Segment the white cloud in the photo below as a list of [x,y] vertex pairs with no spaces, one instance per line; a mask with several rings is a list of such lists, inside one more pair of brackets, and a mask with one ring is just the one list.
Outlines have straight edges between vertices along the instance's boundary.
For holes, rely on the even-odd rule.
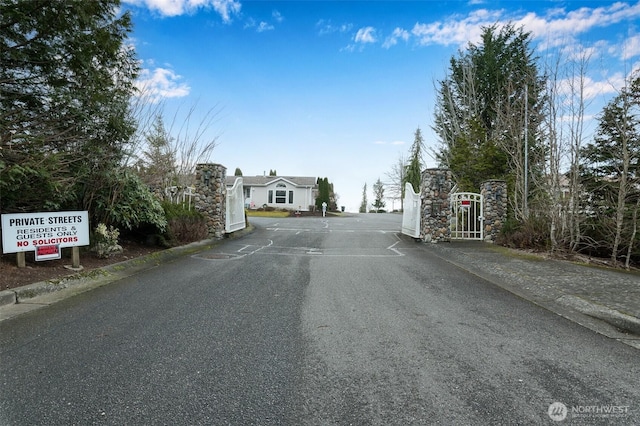
[[138,78],[135,84],[136,88],[140,91],[139,97],[144,98],[153,104],[167,98],[176,98],[188,96],[190,92],[190,87],[185,83],[179,81],[183,78],[171,70],[166,68],[155,68],[154,70],[142,69]]
[[[615,55],[615,51],[620,47],[613,47],[605,40],[597,41],[591,45],[586,46],[570,38],[563,43],[559,44],[561,46],[558,50],[566,60],[575,61],[578,63],[585,61],[588,63],[597,60],[607,53]],[[550,47],[547,43],[545,46]]]
[[402,40],[406,42],[410,39],[410,33],[403,29],[399,28],[395,28],[392,34],[386,38],[384,43],[382,45],[383,48],[389,48],[397,44],[398,40]]
[[444,22],[422,23],[416,23],[410,33],[417,38],[418,44],[423,45],[439,44],[447,46],[452,44],[462,46],[470,42],[477,43],[480,39],[483,26],[489,26],[494,24],[502,17],[503,11],[489,11],[485,9],[481,9],[473,12],[463,19],[458,20],[452,18]]
[[640,2],[634,5],[620,2],[616,2],[610,6],[606,6],[594,8],[583,7],[569,12],[563,9],[552,9],[544,16],[539,16],[534,13],[529,13],[523,17],[514,21],[515,26],[523,25],[526,31],[530,31],[534,37],[543,40],[547,48],[565,45],[579,35],[587,32],[596,28],[603,28],[614,25],[626,20],[634,20],[640,17]]
[[276,22],[280,23],[281,22],[285,19],[284,18],[279,11],[275,10],[272,12],[272,16]]
[[[614,73],[613,75],[606,77],[599,81],[595,80],[589,76],[583,76],[582,84],[583,88],[583,94],[585,101],[589,101],[598,97],[610,95],[618,93],[621,88],[625,86],[625,76],[621,73]],[[559,89],[558,93],[567,96],[571,96],[572,92],[572,87],[577,89],[581,85],[580,76],[577,76],[573,79],[566,79],[559,81],[558,88]]]
[[245,21],[244,29],[251,28],[255,27],[256,25],[255,19],[250,17]]
[[345,23],[337,25],[334,24],[329,20],[320,19],[316,24],[316,28],[318,29],[318,35],[325,35],[335,33],[343,33],[351,31],[353,25],[349,23]]
[[[241,2],[234,0],[211,0],[214,10],[222,17],[223,21],[227,23],[231,21],[231,15],[236,15],[240,13],[241,7]],[[201,1],[199,0],[189,0],[192,1]],[[208,0],[201,0],[206,1]]]
[[261,21],[256,30],[258,32],[262,32],[272,30],[274,29],[274,26],[263,21]]
[[[427,23],[416,22],[410,34],[415,37],[419,45],[458,45],[462,47],[469,43],[478,43],[481,33],[481,28],[493,25],[500,27],[509,22],[513,24],[516,28],[521,26],[535,38],[540,41],[542,49],[563,46],[574,42],[576,37],[595,28],[604,28],[626,21],[632,21],[640,18],[640,2],[633,4],[618,2],[611,5],[594,8],[584,7],[571,11],[561,8],[549,9],[543,16],[532,11],[522,16],[507,16],[505,10],[478,9],[464,17],[458,16],[453,16],[446,20]],[[639,41],[632,38],[625,44],[629,57],[640,53]],[[392,34],[387,40],[390,47],[395,44]]]
[[138,6],[143,6],[164,16],[171,17],[195,12],[198,8],[213,8],[221,17],[226,24],[232,21],[232,15],[238,15],[241,9],[241,3],[237,0],[123,0],[124,3],[132,4]]
[[620,54],[621,60],[627,60],[636,56],[640,56],[640,35],[636,35],[629,38],[624,41]]
[[585,91],[585,96],[587,100],[598,96],[605,95],[616,94],[620,89],[624,87],[627,82],[623,73],[618,72],[605,79],[599,81],[595,81],[588,77],[586,78]]
[[356,43],[376,43],[375,30],[373,27],[369,26],[368,27],[364,27],[358,30],[356,34],[354,39]]

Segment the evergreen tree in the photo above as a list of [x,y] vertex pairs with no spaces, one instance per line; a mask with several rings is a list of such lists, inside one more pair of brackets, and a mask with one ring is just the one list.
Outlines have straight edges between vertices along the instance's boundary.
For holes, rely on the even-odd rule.
[[418,127],[415,132],[414,137],[414,141],[411,148],[409,163],[404,177],[405,179],[402,186],[407,182],[411,183],[415,192],[420,193],[421,176],[423,165],[422,155],[424,150],[424,141],[421,133],[421,129]]
[[321,209],[323,203],[327,203],[327,206],[330,207],[331,190],[331,186],[329,183],[328,178],[317,178],[318,188],[318,194],[316,198],[316,208]]
[[361,204],[359,210],[360,213],[367,213],[368,200],[367,199],[367,184],[365,183],[363,187],[362,199]]
[[143,163],[139,173],[143,181],[150,187],[164,189],[176,183],[173,183],[176,168],[175,153],[172,149],[171,138],[167,132],[161,115],[157,115],[151,130],[146,136],[147,148],[143,153]]
[[243,176],[242,172],[240,168],[236,168],[234,174],[234,176]]
[[529,151],[530,172],[539,173],[542,169],[544,158],[539,142],[542,103],[545,80],[538,76],[538,69],[530,47],[530,34],[509,25],[499,28],[495,25],[483,29],[480,45],[469,44],[468,49],[451,58],[449,76],[439,83],[434,128],[442,143],[438,156],[440,163],[451,169],[461,190],[476,191],[482,181],[495,178],[506,179],[516,196],[509,199],[520,201],[525,196],[523,188],[524,139],[526,134]]
[[0,3],[0,127],[0,191],[2,195],[1,212],[67,209],[87,209],[94,220],[105,214],[96,209],[97,193],[103,193],[103,186],[113,183],[112,175],[120,168],[135,127],[130,113],[129,104],[138,67],[134,51],[124,44],[131,30],[130,13],[120,15],[119,0],[89,1],[8,0]]
[[378,180],[374,183],[373,188],[374,195],[375,199],[373,205],[374,209],[375,207],[377,212],[378,211],[384,208],[386,204],[384,200],[384,185],[378,177]]

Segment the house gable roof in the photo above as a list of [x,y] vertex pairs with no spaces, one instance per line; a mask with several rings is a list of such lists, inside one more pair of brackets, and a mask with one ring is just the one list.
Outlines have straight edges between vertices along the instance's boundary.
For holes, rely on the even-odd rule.
[[[276,182],[281,181],[297,187],[315,187],[317,179],[314,177],[303,177],[281,176],[242,176],[243,180],[243,186],[267,186]],[[237,177],[235,176],[228,176],[226,179],[226,185],[231,186],[233,185]]]

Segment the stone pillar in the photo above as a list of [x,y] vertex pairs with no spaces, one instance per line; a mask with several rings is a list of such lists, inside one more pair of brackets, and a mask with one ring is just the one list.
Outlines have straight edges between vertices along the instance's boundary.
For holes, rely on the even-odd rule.
[[223,238],[225,234],[226,218],[226,167],[219,164],[206,163],[196,165],[195,200],[195,208],[207,217],[207,228],[209,238],[214,238],[218,239]]
[[450,241],[450,222],[451,212],[450,199],[449,195],[454,185],[451,171],[448,169],[431,168],[422,172],[421,195],[422,206],[421,219],[421,226],[420,238],[425,242]]
[[488,242],[495,242],[507,218],[507,183],[502,180],[489,180],[482,183],[480,189],[484,202],[483,212],[484,220],[484,239]]

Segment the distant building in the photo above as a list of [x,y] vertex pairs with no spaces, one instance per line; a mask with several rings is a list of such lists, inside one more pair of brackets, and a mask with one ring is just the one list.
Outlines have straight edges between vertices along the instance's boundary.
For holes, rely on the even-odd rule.
[[[317,193],[317,178],[313,177],[269,176],[242,176],[245,202],[245,207],[251,209],[257,209],[265,206],[291,210],[298,210],[307,211],[313,209]],[[235,176],[227,176],[226,183],[227,188],[232,187],[237,177]]]

